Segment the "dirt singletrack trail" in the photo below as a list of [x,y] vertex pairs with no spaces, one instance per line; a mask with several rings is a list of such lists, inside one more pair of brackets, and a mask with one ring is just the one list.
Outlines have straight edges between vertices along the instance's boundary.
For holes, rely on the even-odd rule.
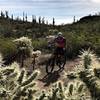
[[[37,70],[39,70],[40,74],[39,75],[36,79],[37,84],[40,90],[41,89],[47,89],[54,83],[58,81],[63,81],[64,83],[68,82],[68,79],[66,74],[69,72],[73,71],[75,66],[75,65],[79,64],[80,59],[78,58],[70,60],[66,60],[66,63],[64,67],[64,70],[60,72],[56,71],[59,69],[56,65],[52,74],[47,74],[46,71],[46,64],[47,60],[51,57],[51,54],[43,54],[41,55],[36,59],[36,63],[35,68]],[[29,60],[25,61],[26,65],[25,65],[27,70],[31,71],[32,73],[33,71],[32,65],[30,65],[32,61],[32,59],[27,59]]]
[[63,71],[59,72],[57,71],[58,67],[55,66],[55,68],[52,74],[47,74],[45,69],[46,69],[45,63],[49,58],[50,55],[42,55],[39,59],[39,61],[37,65],[38,69],[37,67],[36,69],[40,70],[40,74],[36,80],[37,80],[37,85],[38,85],[40,89],[48,89],[48,87],[49,87],[54,83],[58,81],[60,81],[67,82],[68,80],[67,75],[64,74],[68,72],[68,71],[72,71],[74,69],[75,65],[79,64],[80,59],[79,58],[72,60],[68,60],[67,59],[66,64]]

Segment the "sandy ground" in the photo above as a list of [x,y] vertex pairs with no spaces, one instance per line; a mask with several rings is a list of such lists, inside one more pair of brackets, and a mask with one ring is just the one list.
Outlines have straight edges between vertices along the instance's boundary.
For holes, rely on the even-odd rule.
[[[47,89],[54,83],[58,81],[68,82],[66,81],[68,81],[67,74],[66,76],[67,72],[68,72],[73,70],[75,66],[75,65],[79,64],[79,59],[69,60],[66,61],[66,64],[63,71],[59,72],[56,70],[59,69],[56,65],[55,68],[52,74],[47,74],[46,71],[46,64],[45,64],[48,59],[49,59],[50,55],[43,55],[39,57],[37,61],[37,65],[36,63],[35,68],[36,69],[40,71],[40,73],[36,80],[37,82],[38,87],[41,89],[45,88],[46,89]],[[32,68],[31,66],[29,70],[33,71],[32,70]]]

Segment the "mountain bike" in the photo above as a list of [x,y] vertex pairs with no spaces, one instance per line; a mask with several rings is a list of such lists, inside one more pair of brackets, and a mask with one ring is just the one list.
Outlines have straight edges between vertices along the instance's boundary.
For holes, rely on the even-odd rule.
[[59,67],[58,71],[63,70],[66,63],[66,50],[64,50],[64,54],[63,55],[61,54],[55,54],[57,55],[52,54],[50,58],[48,60],[46,64],[46,73],[48,74],[53,72],[54,71],[54,67],[57,66]]

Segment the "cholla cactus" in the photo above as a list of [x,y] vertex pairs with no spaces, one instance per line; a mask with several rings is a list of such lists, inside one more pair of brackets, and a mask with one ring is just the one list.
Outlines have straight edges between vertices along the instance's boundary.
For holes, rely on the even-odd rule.
[[82,60],[82,64],[86,70],[88,68],[94,69],[95,68],[100,68],[100,64],[97,57],[93,52],[92,50],[91,52],[89,48],[87,51],[84,51],[84,49],[81,53],[83,54],[79,56]]
[[85,70],[86,69],[100,69],[100,64],[97,57],[96,56],[93,52],[88,49],[87,51],[83,50],[81,53],[81,55],[79,55],[81,61],[80,61],[78,65],[74,65],[76,66],[74,68],[73,71],[69,72],[68,75],[69,78],[75,78],[79,77],[79,74],[80,72]]
[[18,55],[20,59],[21,67],[25,66],[23,65],[24,63],[24,59],[30,56],[31,56],[32,52],[32,48],[33,50],[32,45],[31,39],[30,39],[27,37],[22,37],[18,39],[15,39],[14,41],[17,47],[18,53]]
[[67,98],[65,99],[72,100],[87,100],[88,97],[88,100],[90,100],[91,96],[89,96],[89,93],[87,96],[88,89],[86,89],[86,87],[84,83],[78,80],[74,80],[76,81],[70,82],[69,83],[67,87],[68,88],[67,91]]
[[89,50],[87,51],[83,51],[81,56],[80,56],[82,60],[82,64],[81,62],[82,66],[85,66],[82,68],[84,69],[79,72],[80,76],[80,77],[83,81],[84,82],[85,82],[90,91],[92,98],[96,100],[97,99],[98,100],[99,97],[100,99],[100,81],[95,75],[97,74],[97,70],[95,69],[100,68],[100,63],[99,63],[95,54]]
[[88,49],[89,50],[85,51],[84,50],[80,53],[82,54],[80,56],[79,54],[80,60],[79,64],[75,65],[76,66],[72,69],[74,70],[70,72],[69,71],[67,75],[69,79],[70,78],[71,79],[80,77],[80,73],[87,69],[93,69],[95,73],[98,77],[100,77],[99,73],[100,75],[100,64],[97,57],[93,52]]
[[81,72],[80,73],[80,77],[83,81],[83,83],[84,81],[91,93],[91,97],[92,95],[93,100],[99,100],[100,96],[100,81],[95,75],[93,69],[87,69]]
[[32,66],[33,70],[34,70],[36,63],[36,58],[40,56],[41,55],[41,51],[39,50],[35,50],[37,51],[32,51],[32,64],[31,62]]
[[[87,99],[88,98],[90,98],[90,97],[86,95],[86,87],[84,83],[83,85],[83,83],[79,81],[75,81],[75,82],[68,83],[68,84],[66,87],[62,82],[58,82],[53,86],[52,86],[51,90],[47,91],[49,92],[45,91],[43,92],[39,99],[36,100],[83,100],[81,99],[87,100]],[[89,99],[88,100],[89,100],[91,99]]]
[[[63,100],[64,97],[63,97],[62,83],[61,83],[61,87],[59,88],[60,85],[59,85],[60,83],[59,82],[53,85],[48,91],[47,90],[42,91],[41,95],[37,98],[37,100]],[[62,97],[62,98],[61,97]],[[61,98],[61,99],[60,99]]]
[[24,47],[28,47],[28,48],[32,46],[31,39],[30,39],[27,37],[23,37],[25,36],[21,37],[18,39],[14,40],[14,42],[15,42],[19,45],[20,49],[21,49],[20,45]]
[[92,53],[88,50],[89,51],[84,51],[84,50],[80,53],[82,53],[79,57],[82,59],[83,63],[83,65],[86,69],[89,68],[90,64],[91,66],[91,61]]
[[[38,100],[63,100],[64,97],[63,96],[62,83],[60,82],[61,83],[57,82],[59,83],[54,84],[49,91],[44,91],[40,97],[39,98]],[[59,88],[60,85],[58,84],[61,84],[61,87]],[[42,96],[42,99],[39,99],[41,98]]]
[[32,97],[33,93],[37,90],[35,89],[34,88],[34,87],[36,83],[35,84],[34,80],[38,74],[38,71],[34,71],[31,75],[32,76],[27,76],[27,74],[25,70],[26,69],[20,69],[18,64],[17,63],[13,63],[11,66],[3,67],[0,68],[0,100],[25,100],[21,98],[26,98],[28,100],[33,100],[33,95]]

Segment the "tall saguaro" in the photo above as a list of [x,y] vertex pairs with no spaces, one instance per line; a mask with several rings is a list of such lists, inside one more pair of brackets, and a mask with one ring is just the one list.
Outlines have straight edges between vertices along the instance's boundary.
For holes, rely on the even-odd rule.
[[53,18],[53,28],[55,25],[55,18]]
[[39,16],[39,24],[41,24],[41,16]]
[[8,18],[9,18],[8,13],[8,11],[5,11],[5,17]]
[[13,21],[13,15],[12,13],[11,18]]
[[25,19],[24,20],[25,14],[23,11],[23,23]]
[[45,19],[44,21],[45,17],[43,17],[42,20],[42,24],[45,24]]
[[74,15],[73,20],[74,24],[76,20]]
[[25,20],[27,23],[27,15],[26,13]]
[[5,16],[3,12],[1,10],[1,18],[4,18]]
[[32,23],[35,24],[36,22],[36,16],[34,15],[32,15]]

